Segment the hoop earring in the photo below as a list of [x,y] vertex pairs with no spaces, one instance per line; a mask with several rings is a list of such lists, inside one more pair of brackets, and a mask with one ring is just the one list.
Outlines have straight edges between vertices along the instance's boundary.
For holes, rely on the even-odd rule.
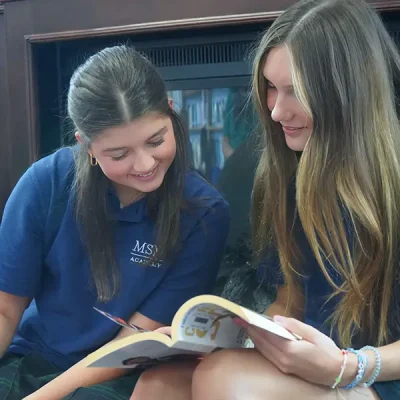
[[94,157],[93,156],[91,153],[89,153],[90,163],[91,166],[97,166],[98,164],[98,162],[96,158]]

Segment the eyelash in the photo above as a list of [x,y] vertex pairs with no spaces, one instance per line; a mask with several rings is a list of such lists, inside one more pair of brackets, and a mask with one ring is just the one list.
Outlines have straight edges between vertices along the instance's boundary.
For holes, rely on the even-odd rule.
[[162,138],[156,142],[150,143],[149,144],[150,146],[155,147],[160,146],[163,142],[164,144],[164,138]]
[[122,155],[118,157],[112,157],[110,158],[114,161],[119,161],[125,158],[126,156],[126,154]]
[[[156,142],[150,143],[148,144],[152,147],[157,147],[164,143],[164,139],[162,137],[160,140]],[[114,161],[119,161],[123,160],[126,156],[126,154],[116,157],[112,157],[110,158]]]

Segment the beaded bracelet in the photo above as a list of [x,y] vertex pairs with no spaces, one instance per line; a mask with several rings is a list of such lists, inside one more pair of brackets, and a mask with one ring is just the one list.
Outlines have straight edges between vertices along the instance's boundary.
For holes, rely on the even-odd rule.
[[348,351],[343,349],[342,348],[343,362],[341,366],[340,372],[334,383],[331,387],[333,389],[335,389],[340,383],[342,378],[347,364],[348,356]]
[[370,346],[364,346],[361,350],[361,351],[365,351],[370,350],[374,352],[375,356],[375,365],[374,372],[370,380],[365,383],[363,383],[363,386],[368,387],[370,387],[376,380],[380,373],[381,367],[381,356],[379,350],[374,347]]
[[357,374],[354,380],[348,385],[343,388],[346,389],[352,389],[360,383],[364,377],[365,373],[365,367],[367,364],[368,360],[365,354],[366,353],[360,352],[362,351],[357,351],[351,348],[347,349],[348,352],[357,355],[358,363],[358,369]]

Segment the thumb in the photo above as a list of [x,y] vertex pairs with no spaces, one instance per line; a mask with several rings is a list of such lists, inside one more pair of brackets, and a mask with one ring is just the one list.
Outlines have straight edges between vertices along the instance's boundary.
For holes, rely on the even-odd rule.
[[300,338],[312,343],[316,343],[315,342],[320,334],[320,332],[316,329],[311,326],[304,323],[296,319],[276,315],[278,316],[274,316],[273,320],[277,323],[282,326],[295,335],[300,337]]
[[166,335],[171,336],[171,327],[169,326],[163,326],[165,327],[161,327],[155,330],[155,332],[161,333]]

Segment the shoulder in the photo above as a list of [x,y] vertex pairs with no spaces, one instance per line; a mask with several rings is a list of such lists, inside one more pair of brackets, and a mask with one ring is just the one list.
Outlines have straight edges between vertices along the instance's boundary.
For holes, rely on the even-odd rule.
[[228,204],[220,192],[213,186],[202,177],[199,173],[194,170],[190,170],[186,175],[185,192],[185,199],[189,201],[194,200],[200,200],[209,206],[216,203],[220,203],[228,207]]
[[33,164],[31,168],[33,177],[41,184],[50,183],[56,184],[58,182],[62,182],[74,172],[74,159],[73,148],[69,147],[65,147],[56,151],[50,155],[44,157]]
[[71,148],[62,148],[54,153],[35,162],[26,170],[19,180],[14,188],[10,197],[8,203],[14,202],[27,204],[39,201],[43,202],[42,206],[45,207],[50,197],[62,188],[66,188],[66,182],[72,182],[71,176],[73,171],[74,157]]
[[36,192],[41,202],[42,206],[46,213],[55,206],[58,208],[68,200],[73,185],[74,175],[74,159],[73,148],[69,147],[65,147],[56,151],[50,155],[44,157],[34,163],[25,174],[29,175],[32,194]]
[[3,232],[9,228],[14,230],[18,227],[18,232],[22,231],[26,233],[29,229],[37,232],[42,231],[48,216],[54,209],[60,209],[61,207],[69,197],[69,186],[67,190],[66,182],[72,182],[69,177],[73,164],[73,155],[71,149],[67,148],[63,148],[50,155],[43,158],[31,165],[19,180],[12,192],[8,200],[4,211],[2,224]]
[[208,224],[218,224],[221,229],[228,229],[230,220],[230,209],[229,205],[220,192],[203,178],[200,174],[193,170],[187,172],[185,188],[185,199],[187,203],[187,206],[182,215],[189,225],[198,225],[201,221],[201,225]]

